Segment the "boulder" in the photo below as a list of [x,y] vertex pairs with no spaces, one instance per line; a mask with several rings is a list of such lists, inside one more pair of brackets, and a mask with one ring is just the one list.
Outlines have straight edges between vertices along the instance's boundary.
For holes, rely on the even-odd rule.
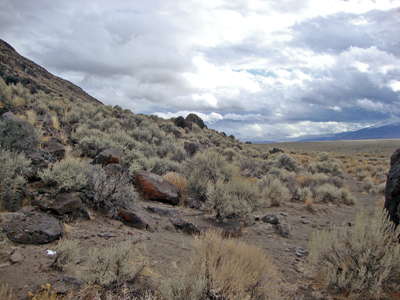
[[142,194],[145,199],[175,205],[179,205],[179,195],[178,188],[174,185],[169,182],[162,177],[153,173],[148,172],[144,171],[139,171],[141,172],[136,173],[134,180],[137,188]]
[[397,149],[391,157],[390,168],[389,174],[388,174],[386,183],[385,194],[385,209],[387,210],[391,220],[398,226],[400,219],[400,160],[400,149]]
[[229,238],[238,237],[242,236],[243,232],[243,223],[238,220],[230,220],[222,223],[219,223],[217,226],[218,229],[221,230],[221,233],[224,237]]
[[114,148],[109,148],[100,152],[95,158],[93,162],[93,164],[100,164],[104,166],[106,165],[113,164],[118,164],[121,162],[123,155],[122,151],[118,149]]
[[261,218],[261,219],[264,223],[268,223],[274,225],[280,224],[279,223],[279,218],[275,215],[273,215],[269,214],[271,215],[267,215]]
[[185,119],[181,116],[178,117],[174,119],[174,123],[177,127],[184,128],[188,127],[188,124]]
[[50,207],[50,209],[60,215],[77,212],[79,211],[83,208],[83,204],[81,200],[80,195],[79,193],[61,193],[56,196],[55,200]]
[[24,256],[23,255],[19,249],[15,249],[17,250],[14,250],[9,259],[12,264],[14,264],[22,262],[24,260]]
[[54,159],[58,160],[62,160],[65,156],[65,147],[60,142],[55,139],[51,139],[51,140],[42,144],[43,150],[51,155]]
[[188,122],[193,123],[197,125],[202,129],[206,127],[206,124],[205,126],[204,121],[197,115],[192,113],[188,115],[187,114],[186,120],[185,118],[186,122]]
[[149,224],[144,217],[140,216],[137,213],[122,209],[118,212],[118,216],[122,221],[122,222],[128,226],[139,229],[143,230],[147,230],[151,229]]
[[22,215],[17,215],[4,225],[3,228],[8,238],[14,242],[24,244],[36,244],[36,245],[49,243],[58,239],[63,236],[63,225],[55,218],[46,214],[38,212],[30,212]]
[[151,206],[147,206],[149,207],[145,207],[147,208],[145,209],[151,213],[157,214],[161,216],[166,216],[171,217],[177,215],[177,211],[175,210],[160,208]]
[[171,218],[170,220],[175,229],[179,230],[187,234],[191,235],[200,234],[200,230],[192,223],[186,221],[182,219],[177,217],[178,218]]

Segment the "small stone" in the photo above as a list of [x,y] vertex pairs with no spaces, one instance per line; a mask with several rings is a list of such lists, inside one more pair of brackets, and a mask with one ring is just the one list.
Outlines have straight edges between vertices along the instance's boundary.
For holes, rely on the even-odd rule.
[[279,224],[279,218],[275,215],[267,215],[262,218],[262,221],[266,223],[275,225]]
[[176,229],[181,231],[187,234],[193,235],[195,234],[199,234],[200,232],[200,230],[192,223],[186,221],[180,218],[171,218],[170,220],[173,225]]
[[277,233],[283,237],[288,238],[290,235],[290,227],[288,223],[284,222],[280,222],[279,224],[275,225],[275,229]]
[[23,261],[24,259],[24,257],[21,252],[18,249],[14,251],[10,257],[10,262],[13,264],[15,264]]
[[301,247],[297,247],[296,249],[295,247],[295,253],[297,257],[303,257],[307,255],[308,255],[308,251],[305,249]]

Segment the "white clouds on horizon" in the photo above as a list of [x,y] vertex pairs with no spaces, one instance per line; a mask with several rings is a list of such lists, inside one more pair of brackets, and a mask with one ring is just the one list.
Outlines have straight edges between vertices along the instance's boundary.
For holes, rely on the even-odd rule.
[[274,139],[351,130],[400,115],[400,87],[398,79],[400,74],[400,39],[396,31],[400,24],[400,0],[333,0],[329,5],[319,0],[298,1],[294,0],[190,0],[186,1],[156,0],[141,2],[99,0],[88,2],[77,1],[59,2],[44,0],[35,1],[35,5],[22,0],[0,0],[0,37],[11,43],[19,51],[59,75],[79,85],[104,102],[129,108],[136,112],[151,113],[166,117],[193,112],[198,114],[213,127],[246,138]]

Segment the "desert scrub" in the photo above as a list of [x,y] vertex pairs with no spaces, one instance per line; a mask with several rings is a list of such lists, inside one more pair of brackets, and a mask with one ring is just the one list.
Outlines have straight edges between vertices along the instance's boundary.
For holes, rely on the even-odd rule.
[[90,284],[98,284],[102,286],[108,286],[111,284],[119,284],[135,278],[142,272],[145,266],[145,263],[143,258],[133,246],[132,242],[128,241],[127,241],[116,244],[106,247],[98,248],[90,248],[87,257],[85,264],[86,266],[85,270],[81,273],[81,279]]
[[30,171],[30,167],[31,161],[25,157],[25,155],[5,150],[0,148],[0,210],[4,210],[15,211],[21,208],[23,195],[24,195],[23,188],[26,182],[26,176]]
[[175,172],[167,172],[163,177],[169,182],[176,186],[179,192],[182,203],[180,204],[185,204],[185,202],[187,199],[187,188],[188,182],[187,184],[187,179],[180,174]]
[[284,153],[281,153],[274,157],[274,166],[278,168],[285,169],[288,171],[293,172],[295,172],[299,170],[299,166],[297,161],[292,157]]
[[314,162],[310,163],[309,167],[309,171],[314,174],[317,173],[322,173],[334,176],[339,176],[337,177],[343,176],[343,173],[342,164],[339,160],[335,159],[326,159],[326,160]]
[[134,202],[137,200],[138,196],[134,187],[132,184],[129,174],[120,167],[116,165],[111,165],[104,167],[98,166],[90,166],[87,171],[88,185],[88,189],[90,192],[87,198],[88,205],[93,208],[112,215],[116,215],[119,209],[122,208],[128,209],[132,207]]
[[216,219],[223,220],[224,218],[241,217],[245,217],[257,207],[259,206],[260,198],[260,188],[257,183],[245,178],[235,177],[227,182],[220,180],[214,184],[210,183],[207,190],[207,205],[213,209],[216,213]]
[[259,185],[260,185],[263,191],[263,199],[267,200],[270,206],[279,206],[283,203],[288,201],[292,198],[291,194],[289,190],[281,180],[273,176],[269,175],[262,180]]
[[328,230],[313,233],[310,243],[310,252],[309,261],[315,270],[316,277],[323,279],[326,287],[332,291],[349,293],[357,299],[383,299],[386,293],[397,292],[400,287],[398,279],[400,275],[400,246],[398,242],[400,228],[396,229],[389,219],[385,210],[377,209],[372,215],[364,211],[358,214],[353,227],[335,227]]
[[38,147],[39,142],[37,134],[35,128],[28,122],[23,120],[19,121],[9,120],[0,120],[0,147],[10,150],[18,152],[25,151],[25,152],[30,151]]
[[229,181],[232,177],[238,173],[238,171],[236,167],[228,163],[222,155],[214,151],[207,151],[196,154],[193,158],[186,163],[185,172],[188,177],[188,188],[189,194],[202,201],[207,200],[207,191],[209,183],[214,184],[219,180],[225,182]]
[[66,157],[66,158],[53,164],[48,168],[39,172],[39,176],[45,184],[51,185],[56,184],[59,189],[64,191],[79,190],[86,186],[88,182],[86,171],[88,167],[88,163],[80,159],[71,157]]
[[355,203],[355,199],[351,194],[346,188],[338,188],[335,186],[328,183],[325,183],[324,185],[318,186],[314,189],[314,194],[315,202],[318,203],[328,203],[341,204],[352,205]]
[[107,287],[112,284],[121,284],[136,277],[144,268],[146,264],[144,259],[131,241],[127,241],[116,243],[112,245],[104,247],[94,247],[86,248],[80,247],[78,241],[66,239],[62,239],[55,248],[57,256],[53,266],[57,269],[77,277],[78,278],[89,284],[96,284]]
[[176,278],[173,278],[162,287],[163,294],[167,300],[187,300],[218,299],[241,300],[246,299],[251,300],[262,299],[266,300],[279,299],[280,293],[280,276],[270,257],[266,255],[264,251],[256,247],[235,239],[229,239],[223,238],[219,232],[209,231],[194,239],[194,250],[191,259]]

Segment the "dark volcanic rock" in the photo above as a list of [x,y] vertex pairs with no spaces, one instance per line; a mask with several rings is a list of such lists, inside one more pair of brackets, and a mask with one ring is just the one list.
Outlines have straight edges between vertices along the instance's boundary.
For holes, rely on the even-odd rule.
[[400,149],[397,149],[391,157],[391,165],[389,173],[387,177],[386,187],[385,192],[385,207],[389,214],[391,220],[398,226],[400,218],[399,212],[400,214],[400,206],[399,208],[400,200]]
[[192,223],[186,221],[180,218],[171,218],[170,220],[173,225],[176,229],[181,231],[187,234],[193,235],[198,234],[200,234],[200,230]]
[[158,175],[148,172],[142,171],[135,174],[135,184],[138,189],[142,194],[145,199],[150,200],[157,201],[169,204],[175,205],[179,204],[179,193],[177,187],[164,179],[164,178]]
[[131,227],[139,229],[146,230],[150,229],[150,226],[148,221],[143,217],[134,212],[126,210],[120,210],[118,214],[118,216],[122,221],[125,224]]
[[30,212],[23,215],[17,215],[3,226],[8,238],[13,242],[25,244],[46,244],[58,239],[63,235],[63,225],[55,218],[46,214],[37,212]]
[[73,213],[78,211],[82,209],[83,205],[79,193],[61,193],[56,196],[55,200],[51,206],[50,208],[57,213],[57,214],[62,215],[69,213]]
[[270,215],[272,214],[268,215],[267,215],[263,217],[262,218],[261,220],[265,223],[267,223],[275,225],[279,224],[279,218],[275,215]]
[[64,145],[63,145],[56,140],[54,139],[53,139],[48,142],[44,143],[43,144],[43,150],[50,154],[53,157],[57,160],[60,160],[64,158],[65,154],[65,149]]
[[207,126],[203,123],[205,122],[197,115],[192,113],[188,115],[187,116],[185,120],[188,122],[197,124],[201,129],[205,128]]
[[161,216],[169,216],[169,217],[177,215],[177,211],[175,210],[161,208],[149,206],[146,209],[151,213],[157,214]]
[[114,148],[110,148],[102,151],[96,156],[93,162],[93,164],[109,165],[110,164],[118,164],[122,161],[123,153],[118,149]]

